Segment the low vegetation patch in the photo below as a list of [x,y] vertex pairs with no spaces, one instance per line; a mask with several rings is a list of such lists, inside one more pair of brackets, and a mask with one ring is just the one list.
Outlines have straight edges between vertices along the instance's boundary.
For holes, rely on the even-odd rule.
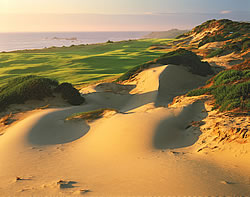
[[188,96],[196,96],[206,94],[211,94],[214,96],[215,100],[215,105],[214,109],[219,108],[220,111],[228,111],[236,109],[238,109],[241,111],[249,111],[250,109],[250,99],[249,95],[250,87],[250,71],[249,69],[243,70],[236,70],[230,69],[232,70],[226,70],[221,72],[208,82],[210,83],[210,88],[201,88],[194,90],[190,91],[187,95]]
[[217,28],[217,30],[207,34],[201,41],[199,44],[199,48],[207,43],[218,41],[225,41],[229,40],[236,41],[240,45],[238,50],[242,50],[244,46],[242,46],[245,41],[240,38],[249,37],[249,33],[250,23],[244,22],[237,22],[226,19],[222,19],[220,20],[211,20],[206,22],[201,25],[196,27],[192,30],[193,34],[194,32],[199,33],[203,31],[206,31],[206,29],[210,29]]
[[200,47],[208,43],[215,42],[225,42],[225,45],[220,49],[211,52],[208,57],[212,57],[221,55],[225,53],[229,53],[234,51],[239,52],[248,50],[250,45],[250,35],[249,31],[250,27],[250,23],[248,22],[239,22],[233,21],[226,19],[217,20],[213,19],[205,22],[200,25],[195,27],[191,31],[180,36],[177,38],[184,38],[190,36],[195,36],[200,33],[204,33],[205,36],[201,38],[199,44],[198,42],[198,47]]
[[210,90],[212,89],[208,88],[201,88],[193,90],[192,90],[187,93],[187,96],[198,96],[208,93],[210,93]]
[[38,99],[40,100],[46,97],[48,97],[52,96],[53,91],[53,87],[54,88],[58,86],[58,82],[55,80],[29,75],[31,76],[20,77],[10,80],[7,84],[7,85],[0,87],[0,109],[1,111],[5,109],[7,107],[12,104],[19,104],[23,103],[28,100],[34,99]]
[[55,90],[55,92],[60,93],[61,93],[63,99],[65,100],[72,105],[78,105],[82,104],[85,100],[80,94],[78,90],[73,87],[72,84],[68,83],[63,83],[59,85]]
[[219,48],[215,50],[214,50],[207,55],[207,58],[210,58],[221,55],[224,51],[223,49]]
[[119,112],[115,109],[109,108],[102,108],[97,110],[85,112],[75,113],[65,119],[68,120],[77,120],[81,119],[89,121],[92,121],[103,117],[105,113],[109,112],[113,112],[117,113]]
[[212,74],[213,74],[213,72],[210,65],[206,62],[202,62],[200,59],[194,52],[183,49],[181,49],[181,48],[163,55],[155,60],[153,61],[157,64],[167,64],[182,65],[189,68],[190,71],[194,74],[205,76]]
[[119,78],[118,77],[117,81],[123,81],[132,78],[145,69],[154,64],[166,65],[167,64],[182,65],[189,68],[190,72],[191,72],[198,75],[205,76],[212,74],[213,74],[213,72],[210,65],[206,62],[202,62],[198,56],[194,53],[191,51],[186,50],[181,48],[174,51],[169,52],[152,61],[143,64],[133,68],[128,71]]
[[[32,75],[28,75],[28,76],[19,77],[9,80],[7,84],[3,86],[0,87],[0,111],[2,111],[12,104],[22,104],[28,100],[41,100],[45,98],[46,97],[52,97],[55,89],[58,87],[60,87],[58,81],[51,79]],[[70,92],[72,97],[75,98],[75,92]],[[68,99],[67,101],[72,104],[75,104],[70,102],[72,100]],[[82,101],[84,101],[83,98]]]

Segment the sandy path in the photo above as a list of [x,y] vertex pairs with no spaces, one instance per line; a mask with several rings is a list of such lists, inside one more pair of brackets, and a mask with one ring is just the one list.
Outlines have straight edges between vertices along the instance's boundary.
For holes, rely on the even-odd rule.
[[[60,196],[85,195],[104,196],[131,195],[135,196],[144,195],[150,196],[157,195],[163,196],[172,195],[246,195],[250,193],[250,186],[247,175],[242,176],[237,167],[228,165],[223,167],[212,160],[206,155],[195,152],[193,146],[201,133],[195,130],[185,129],[191,121],[203,119],[207,115],[204,111],[204,103],[198,102],[177,108],[155,107],[158,101],[165,106],[173,96],[187,90],[182,88],[186,83],[186,88],[192,88],[198,86],[204,79],[191,74],[181,67],[172,66],[166,67],[156,67],[143,72],[137,77],[136,88],[131,91],[129,95],[124,95],[100,91],[87,95],[87,104],[79,107],[73,107],[61,109],[50,109],[35,113],[9,128],[4,135],[0,137],[0,196],[38,196]],[[72,113],[96,109],[103,107],[113,107],[118,109],[123,113],[118,113],[112,116],[103,118],[89,124],[82,121],[64,122],[66,117]],[[176,83],[173,83],[174,76],[179,76]],[[66,181],[57,184],[60,179]],[[19,176],[23,180],[15,180]]]

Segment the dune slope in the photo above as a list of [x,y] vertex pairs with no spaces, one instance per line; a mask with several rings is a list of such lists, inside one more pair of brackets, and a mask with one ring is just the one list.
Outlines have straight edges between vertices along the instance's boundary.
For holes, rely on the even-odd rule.
[[[181,66],[168,65],[168,66],[156,66],[142,72],[134,80],[123,85],[105,84],[83,90],[89,92],[86,96],[87,104],[77,107],[50,109],[35,112],[7,129],[4,135],[0,136],[0,195],[5,196],[76,196],[80,195],[99,196],[117,196],[142,195],[146,196],[189,195],[246,195],[250,193],[250,179],[244,172],[238,159],[218,163],[208,152],[205,154],[197,152],[195,148],[196,143],[202,133],[196,129],[189,128],[190,122],[203,120],[209,114],[203,101],[187,102],[171,108],[166,107],[174,97],[182,94],[189,90],[197,87],[205,82],[207,78],[194,75]],[[87,111],[107,107],[111,107],[119,110],[119,113],[107,114],[102,118],[92,122],[87,122],[79,120],[65,121],[65,118],[73,113]],[[131,90],[125,91],[126,87],[135,87]],[[119,87],[123,91],[118,91]]]

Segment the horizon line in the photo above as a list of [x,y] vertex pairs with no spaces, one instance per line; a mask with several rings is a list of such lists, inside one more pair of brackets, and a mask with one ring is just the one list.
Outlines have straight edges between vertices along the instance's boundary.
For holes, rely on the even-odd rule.
[[221,13],[226,10],[222,10],[219,12],[150,12],[132,13],[96,13],[88,12],[90,13],[84,12],[77,12],[75,13],[71,12],[59,13],[61,12],[56,13],[48,12],[40,12],[32,13],[34,12],[24,13],[21,12],[17,13],[11,13],[4,12],[0,13],[0,15],[38,15],[44,14],[53,15],[112,15],[134,15],[158,15],[177,14],[191,14],[195,15],[206,14],[215,14],[228,15],[238,13],[244,14],[248,14],[250,13],[246,10],[242,11],[231,11],[227,13]]
[[85,32],[88,33],[105,32],[162,32],[172,30],[176,30],[174,29],[181,30],[192,30],[190,29],[186,29],[170,28],[172,29],[160,30],[135,30],[121,31],[117,30],[111,31],[99,30],[101,31],[26,31],[28,32],[22,31],[17,32],[15,31],[7,31],[5,32],[6,31],[1,32],[0,30],[0,33],[81,33]]

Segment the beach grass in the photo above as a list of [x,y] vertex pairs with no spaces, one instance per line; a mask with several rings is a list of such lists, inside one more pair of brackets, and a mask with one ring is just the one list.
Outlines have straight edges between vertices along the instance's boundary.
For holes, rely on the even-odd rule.
[[79,120],[79,119],[91,121],[101,118],[105,113],[106,112],[111,112],[118,113],[118,110],[110,108],[103,108],[99,109],[91,111],[76,113],[72,114],[72,115],[66,118],[66,120]]
[[197,96],[205,94],[212,94],[215,99],[215,104],[214,109],[219,108],[219,111],[228,111],[233,110],[237,108],[242,111],[249,111],[250,109],[249,89],[250,89],[250,69],[243,70],[239,70],[229,69],[231,70],[226,70],[219,73],[215,77],[208,81],[208,86],[210,83],[210,88],[200,88],[190,91],[186,96]]
[[140,40],[132,40],[109,43],[105,43],[86,45],[79,45],[68,47],[53,47],[41,49],[15,51],[11,52],[0,53],[0,86],[7,83],[7,80],[18,76],[31,75],[35,75],[45,77],[52,78],[61,82],[68,82],[77,85],[110,78],[117,77],[135,66],[154,59],[160,56],[162,52],[149,49],[153,45],[165,44],[172,40],[168,39],[142,39]]

